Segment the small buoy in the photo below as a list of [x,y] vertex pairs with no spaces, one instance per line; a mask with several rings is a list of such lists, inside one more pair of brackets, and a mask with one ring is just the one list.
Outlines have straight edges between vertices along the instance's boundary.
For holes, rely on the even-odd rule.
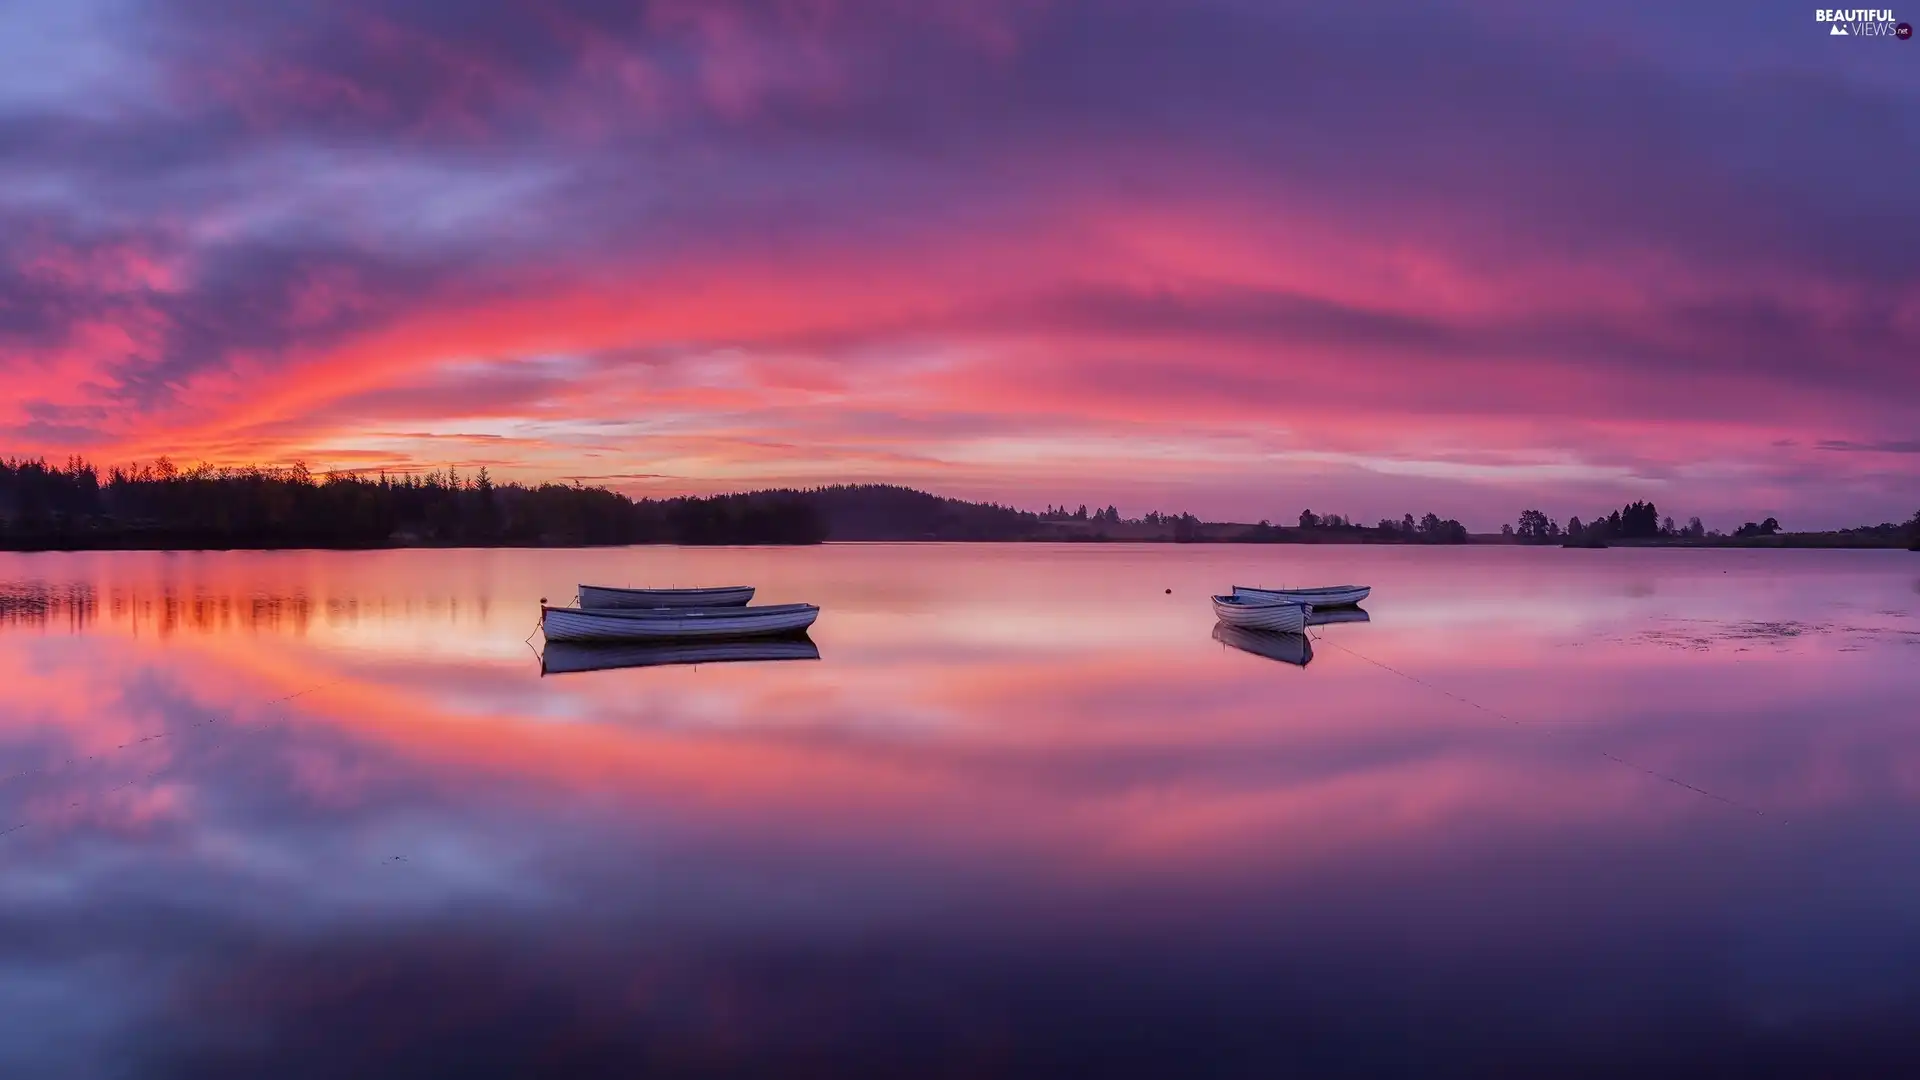
[[540,604],[544,606],[547,602],[547,598],[543,596],[539,599]]
[[1165,589],[1166,594],[1171,594],[1172,590],[1169,588]]

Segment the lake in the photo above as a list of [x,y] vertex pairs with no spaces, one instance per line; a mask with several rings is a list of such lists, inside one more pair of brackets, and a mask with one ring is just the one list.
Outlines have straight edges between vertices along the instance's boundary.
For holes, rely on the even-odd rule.
[[[834,545],[796,549],[0,554],[0,1074],[39,1077],[440,1077],[703,1075],[1510,1075],[1911,1073],[1920,1056],[1920,562],[1911,552],[1122,545]],[[759,602],[817,602],[817,658],[541,674],[538,598],[568,602],[577,583],[756,584]],[[1315,627],[1310,654],[1278,660],[1216,641],[1207,596],[1230,584],[1372,584],[1367,620]]]

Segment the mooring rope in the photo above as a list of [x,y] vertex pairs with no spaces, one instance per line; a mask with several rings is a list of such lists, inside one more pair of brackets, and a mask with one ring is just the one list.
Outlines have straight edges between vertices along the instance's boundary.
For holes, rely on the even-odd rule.
[[[1526,728],[1539,728],[1551,731],[1563,726],[1548,722],[1528,722],[1446,689],[1326,638],[1324,630],[1312,640],[1328,645],[1395,675],[1500,719],[1514,726]],[[1758,816],[1768,816],[1765,810],[1755,805],[1714,792],[1683,779],[1601,749],[1594,749],[1594,753],[1612,762],[1635,770],[1654,778]]]

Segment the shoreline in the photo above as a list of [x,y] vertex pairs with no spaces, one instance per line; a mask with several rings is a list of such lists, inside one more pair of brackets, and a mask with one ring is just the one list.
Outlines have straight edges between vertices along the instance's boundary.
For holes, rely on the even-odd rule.
[[1128,544],[1183,546],[1265,546],[1298,547],[1331,546],[1419,548],[1501,547],[1552,550],[1670,549],[1697,550],[1920,550],[1905,541],[1857,540],[1816,533],[1681,541],[1636,539],[1609,540],[1602,546],[1555,543],[1521,543],[1496,535],[1476,534],[1464,542],[1438,543],[1374,538],[1318,537],[1285,539],[1209,536],[1184,539],[1166,535],[1134,536],[1083,535],[991,538],[967,537],[867,537],[831,538],[813,543],[673,543],[669,542],[437,543],[410,540],[378,544],[334,544],[294,541],[239,543],[22,543],[0,536],[0,554],[119,552],[164,552],[305,551],[360,552],[412,550],[584,550],[614,548],[782,548],[861,544],[1021,544],[1070,546]]

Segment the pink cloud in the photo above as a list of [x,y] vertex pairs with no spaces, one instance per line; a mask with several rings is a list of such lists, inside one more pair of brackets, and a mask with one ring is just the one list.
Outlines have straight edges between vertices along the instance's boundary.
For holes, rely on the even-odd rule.
[[[1488,41],[1480,19],[1430,16],[1453,80],[1443,94],[1408,88],[1389,55],[1273,61],[1313,34],[1314,12],[1154,9],[1113,21],[1075,4],[846,3],[484,6],[472,11],[425,1],[390,10],[348,2],[304,22],[249,8],[215,20],[194,4],[153,28],[167,134],[35,143],[74,207],[55,215],[0,191],[9,234],[0,245],[0,336],[17,395],[0,409],[7,452],[413,467],[438,463],[453,429],[499,439],[485,459],[531,479],[587,473],[664,473],[708,490],[871,477],[1022,496],[1067,476],[1107,501],[1189,498],[1215,516],[1255,517],[1256,495],[1341,493],[1384,514],[1424,491],[1446,495],[1483,529],[1550,495],[1556,516],[1638,494],[1729,513],[1795,512],[1809,526],[1901,514],[1914,456],[1838,449],[1898,444],[1920,421],[1920,277],[1894,228],[1863,233],[1835,216],[1894,198],[1860,169],[1850,204],[1795,170],[1750,161],[1777,138],[1844,165],[1868,142],[1797,124],[1777,134],[1779,86],[1681,80],[1652,54],[1604,50],[1568,65]],[[1867,87],[1813,81],[1804,90],[1868,126],[1887,97]],[[160,163],[140,188],[122,187],[121,147]],[[1630,109],[1651,87],[1666,95],[1656,124]],[[1276,104],[1343,100],[1347,119]]]

